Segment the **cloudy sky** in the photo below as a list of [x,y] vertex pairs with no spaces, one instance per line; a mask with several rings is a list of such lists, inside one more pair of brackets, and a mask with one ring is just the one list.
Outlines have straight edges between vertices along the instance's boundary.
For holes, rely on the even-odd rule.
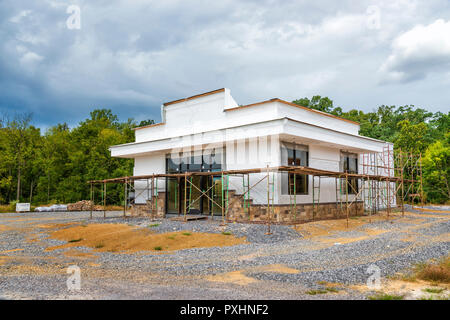
[[[59,122],[66,122],[72,125],[85,118],[93,108],[110,108],[124,120],[130,117],[140,120],[151,118],[159,121],[161,103],[224,87],[229,88],[238,104],[246,104],[276,97],[289,100],[317,94],[327,96],[344,109],[357,108],[369,111],[381,104],[398,105],[412,104],[434,111],[448,112],[450,108],[450,0],[381,0],[265,1],[125,0],[1,0],[0,5],[0,111],[9,113],[28,111],[33,112],[35,124],[44,128]],[[79,26],[76,12],[71,5],[80,9]]]

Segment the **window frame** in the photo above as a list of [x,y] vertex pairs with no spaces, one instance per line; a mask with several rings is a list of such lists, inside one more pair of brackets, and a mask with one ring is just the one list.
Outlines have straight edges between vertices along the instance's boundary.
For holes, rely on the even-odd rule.
[[[300,166],[309,167],[309,146],[305,145],[282,142],[281,145],[282,161],[286,161],[288,166]],[[310,195],[309,194],[309,175],[304,174],[300,174],[288,173],[281,173],[287,181],[282,181],[282,183],[287,183],[287,193],[283,187],[281,191],[282,195]],[[298,190],[297,185],[300,177],[303,177],[307,180],[303,184],[305,190],[302,192]],[[293,194],[290,183],[291,179],[294,179],[295,174],[296,192],[297,193]],[[286,154],[286,159],[283,159],[283,152],[287,153]],[[289,157],[290,153],[292,153],[292,158]],[[289,161],[290,158],[294,161]],[[287,165],[284,162],[283,165]]]
[[[353,153],[345,151],[341,151],[340,156],[340,161],[342,165],[342,168],[340,168],[340,171],[346,173],[354,174],[358,174],[359,166],[359,156],[357,153]],[[355,177],[349,177],[348,180],[347,189],[347,193],[350,195],[355,195],[359,193],[359,179]],[[350,170],[351,165],[350,164],[350,160],[354,160],[355,162],[355,170]],[[345,193],[345,189],[340,192],[342,193],[340,194]],[[350,186],[353,185],[353,188]]]

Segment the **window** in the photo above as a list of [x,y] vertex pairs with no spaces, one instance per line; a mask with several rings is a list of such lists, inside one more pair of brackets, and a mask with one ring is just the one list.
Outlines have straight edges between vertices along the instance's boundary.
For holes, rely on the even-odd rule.
[[[340,171],[343,172],[349,173],[353,173],[357,174],[358,172],[358,155],[353,153],[341,152]],[[358,193],[358,178],[348,178],[348,182],[347,189],[348,194],[354,194]],[[346,192],[345,189],[341,192],[344,193]]]
[[177,154],[168,154],[166,157],[166,173],[180,173],[198,171],[206,172],[211,171],[221,171],[224,164],[224,156],[225,156],[223,148],[217,148],[209,150],[203,150],[203,152],[189,152]]
[[[281,158],[282,165],[293,166],[308,166],[308,159],[309,155],[307,146],[293,144],[287,143],[282,143],[281,152]],[[291,195],[295,194],[298,195],[308,194],[308,175],[305,175],[289,173],[283,172],[285,173],[281,173],[282,177],[282,194],[287,194]]]

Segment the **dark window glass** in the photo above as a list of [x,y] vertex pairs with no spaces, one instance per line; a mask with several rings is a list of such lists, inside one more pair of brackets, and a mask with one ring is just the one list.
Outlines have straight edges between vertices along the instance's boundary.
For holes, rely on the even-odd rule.
[[202,156],[193,156],[190,158],[189,171],[201,171],[202,167]]
[[[342,172],[358,174],[358,156],[357,154],[345,153],[341,153]],[[347,190],[348,194],[357,194],[359,189],[358,188],[358,178],[354,178],[350,177],[348,179]],[[344,191],[342,192],[345,192],[345,188]]]
[[194,172],[202,171],[206,172],[211,171],[222,171],[223,154],[218,152],[214,149],[210,152],[206,152],[202,155],[189,156],[172,158],[173,154],[168,154],[166,157],[166,173],[175,173]]
[[301,175],[289,173],[289,193],[290,195],[295,194],[307,194],[308,192],[308,175]]
[[167,159],[167,172],[170,173],[175,173],[179,172],[179,165],[175,163],[171,158]]
[[[288,194],[290,195],[295,194],[300,195],[304,194],[308,194],[309,179],[307,175],[293,174],[291,173],[287,174],[282,172],[282,194]],[[308,154],[307,147],[303,146],[299,146],[287,144],[283,144],[281,152],[282,152],[282,164],[290,166],[308,166]]]

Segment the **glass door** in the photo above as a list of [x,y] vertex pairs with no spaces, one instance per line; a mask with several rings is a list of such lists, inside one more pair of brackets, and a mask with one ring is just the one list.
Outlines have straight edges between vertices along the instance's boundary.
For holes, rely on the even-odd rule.
[[168,178],[167,181],[167,186],[168,184],[167,191],[168,189],[167,198],[167,213],[181,213],[180,206],[179,207],[180,202],[179,200],[180,194],[179,190],[180,186],[177,178]]

